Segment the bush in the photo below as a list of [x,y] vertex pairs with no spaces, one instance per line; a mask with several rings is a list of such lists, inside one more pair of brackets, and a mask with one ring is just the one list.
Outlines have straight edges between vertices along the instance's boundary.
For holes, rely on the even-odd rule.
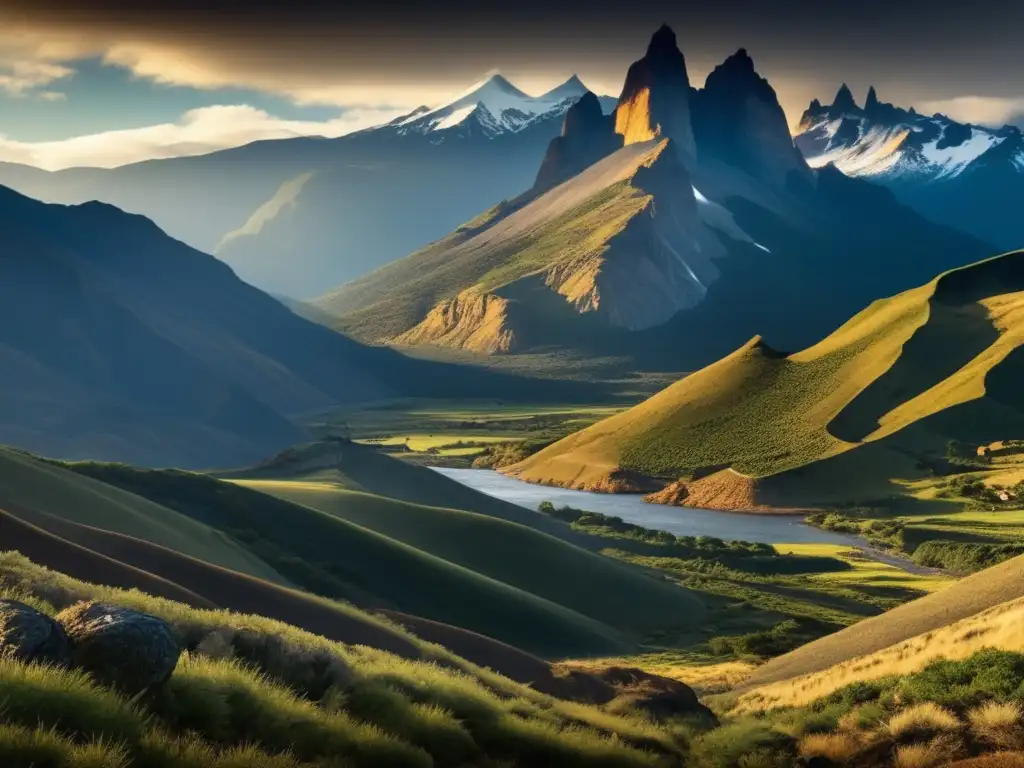
[[809,629],[796,620],[786,620],[767,630],[763,630],[736,636],[725,636],[713,638],[707,644],[711,653],[717,656],[737,655],[742,656],[754,656],[760,658],[771,658],[788,652],[819,636],[813,629]]
[[[773,729],[765,723],[751,719],[739,719],[704,734],[694,741],[691,751],[693,768],[739,768],[743,759],[760,761],[747,764],[775,766],[768,759],[788,757],[790,766],[795,763],[796,743],[791,737]],[[784,761],[775,765],[787,765]]]
[[893,688],[892,695],[906,703],[932,702],[961,712],[990,700],[1003,701],[1024,698],[1024,655],[1006,651],[987,649],[959,661],[941,660],[933,663],[917,673],[903,678]]
[[941,568],[959,575],[965,575],[977,572],[1018,556],[1024,553],[1024,544],[1002,544],[968,543],[939,540],[925,541],[915,549],[913,556],[914,562],[925,567]]

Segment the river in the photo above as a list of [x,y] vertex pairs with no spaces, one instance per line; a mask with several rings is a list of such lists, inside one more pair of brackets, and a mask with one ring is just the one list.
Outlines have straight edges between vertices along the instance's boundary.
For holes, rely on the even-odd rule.
[[726,540],[741,540],[773,544],[792,543],[825,543],[846,545],[864,549],[866,542],[857,537],[826,531],[804,524],[799,515],[764,515],[735,513],[651,504],[644,501],[639,494],[600,494],[531,484],[488,470],[445,468],[434,468],[439,472],[462,484],[494,497],[534,510],[545,500],[557,506],[567,506],[619,517],[629,522],[648,528],[667,531],[675,535],[710,536]]

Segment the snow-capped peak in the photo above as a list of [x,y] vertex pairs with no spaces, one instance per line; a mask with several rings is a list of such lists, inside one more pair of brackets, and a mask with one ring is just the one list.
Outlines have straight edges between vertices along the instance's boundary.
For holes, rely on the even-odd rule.
[[498,72],[494,71],[445,103],[425,111],[417,111],[396,123],[403,132],[432,133],[455,128],[474,118],[483,134],[489,136],[519,131],[537,120],[560,116],[588,90],[576,74],[562,84],[540,96],[531,96],[519,89]]
[[552,103],[557,103],[568,98],[580,98],[589,90],[577,75],[573,74],[570,78],[560,85],[552,89],[544,94],[539,98]]
[[832,164],[848,175],[872,177],[883,183],[916,179],[915,184],[954,178],[966,172],[991,151],[1016,135],[1010,129],[995,129],[959,123],[941,114],[927,116],[880,101],[873,87],[863,108],[857,106],[845,85],[832,105],[824,106],[815,100],[803,115],[795,142],[812,168]]

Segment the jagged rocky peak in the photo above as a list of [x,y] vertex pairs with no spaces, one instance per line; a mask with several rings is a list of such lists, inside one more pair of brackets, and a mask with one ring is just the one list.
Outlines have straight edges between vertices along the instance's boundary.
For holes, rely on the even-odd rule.
[[834,100],[831,106],[831,111],[841,113],[861,111],[860,110],[847,83],[843,83],[838,91]]
[[865,111],[870,113],[878,108],[880,104],[875,87],[871,86],[869,89],[864,107]]
[[786,185],[794,172],[809,182],[812,175],[801,154],[794,145],[786,116],[770,83],[757,73],[752,59],[745,49],[740,49],[712,71],[707,78],[704,88],[693,93],[693,125],[698,157],[713,156],[742,169],[756,178],[775,185]]
[[603,114],[600,101],[596,95],[588,91],[565,113],[561,135],[551,140],[534,185],[534,191],[541,192],[560,184],[623,146],[623,138],[615,133],[613,118]]
[[660,137],[671,138],[683,154],[692,157],[695,153],[695,145],[691,123],[689,98],[690,86],[684,56],[678,47],[675,34],[669,26],[663,25],[652,37],[645,56],[630,66],[615,114],[615,131],[623,137],[625,145],[645,141]]

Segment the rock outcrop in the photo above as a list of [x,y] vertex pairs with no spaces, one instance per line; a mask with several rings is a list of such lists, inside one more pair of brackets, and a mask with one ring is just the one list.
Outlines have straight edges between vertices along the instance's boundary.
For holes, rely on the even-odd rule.
[[66,609],[56,617],[72,643],[71,660],[73,665],[91,674],[99,683],[111,686],[131,695],[145,691],[166,681],[175,669],[181,650],[168,624],[162,619],[121,606],[91,602],[81,602]]
[[65,666],[71,661],[71,645],[61,625],[48,616],[26,604],[11,600],[0,600],[0,658],[13,659],[20,661]]
[[615,114],[615,131],[622,136],[626,145],[661,138],[671,138],[684,159],[694,157],[696,150],[690,110],[690,85],[684,57],[677,45],[675,33],[667,26],[662,26],[653,36],[644,57],[630,66]]

